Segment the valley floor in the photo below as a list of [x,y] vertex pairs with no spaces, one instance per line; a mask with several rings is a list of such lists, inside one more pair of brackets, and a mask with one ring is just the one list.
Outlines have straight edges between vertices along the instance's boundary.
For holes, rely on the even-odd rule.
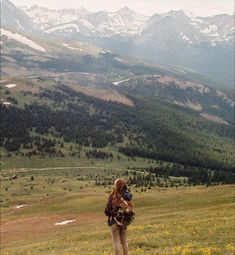
[[[95,185],[92,175],[112,175],[111,170],[83,169],[61,171],[51,169],[43,171],[38,170],[17,173],[17,179],[9,180],[13,173],[9,170],[1,174],[1,255],[73,255],[77,254],[88,255],[112,255],[112,243],[109,228],[106,223],[106,218],[103,212],[111,186],[104,187]],[[149,255],[181,254],[202,255],[231,255],[235,253],[234,238],[234,228],[233,223],[235,219],[233,199],[235,186],[230,185],[207,187],[203,186],[170,188],[153,188],[143,192],[138,188],[132,187],[131,191],[134,195],[134,201],[136,213],[136,219],[128,228],[128,236],[130,255],[144,254]]]

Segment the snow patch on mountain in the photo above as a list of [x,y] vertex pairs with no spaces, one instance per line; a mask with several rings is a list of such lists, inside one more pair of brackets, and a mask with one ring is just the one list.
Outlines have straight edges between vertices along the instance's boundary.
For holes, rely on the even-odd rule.
[[27,206],[26,204],[22,204],[22,205],[15,206],[16,209],[20,209]]
[[124,60],[122,59],[117,57],[113,58],[119,62],[122,62],[123,64]]
[[64,225],[75,222],[77,220],[74,219],[72,220],[63,220],[65,221],[55,223],[54,225],[59,226],[60,225]]
[[209,25],[209,26],[203,29],[204,30],[199,30],[203,33],[207,33],[206,34],[213,32],[216,32],[218,30],[218,26],[214,25]]
[[75,32],[79,32],[80,31],[78,26],[77,24],[69,23],[71,24],[66,24],[57,26],[46,30],[44,31],[45,33],[60,32],[71,32],[71,33],[75,31]]
[[[131,38],[140,36],[140,41],[147,41],[152,39],[160,43],[164,43],[173,37],[181,43],[192,45],[198,45],[207,43],[213,47],[225,43],[233,43],[234,39],[234,15],[217,15],[209,17],[199,17],[192,13],[183,10],[171,11],[161,14],[156,14],[151,17],[143,15],[125,7],[115,12],[102,11],[91,13],[83,8],[79,9],[74,9],[70,8],[58,10],[51,10],[47,8],[35,5],[29,8],[24,6],[20,8],[25,11],[33,21],[36,27],[47,33],[64,34],[73,34],[79,33],[84,36],[91,36],[107,38],[112,37],[127,37]],[[179,36],[179,31],[184,34]],[[21,23],[17,25],[20,27]]]
[[88,20],[81,18],[83,19],[81,19],[78,21],[88,29],[94,32],[96,30],[95,26],[93,26]]
[[6,102],[3,103],[3,105],[11,105],[11,103],[6,101]]
[[182,33],[181,32],[182,38],[182,39],[186,41],[191,44],[193,43],[191,39]]
[[125,82],[131,80],[133,78],[128,78],[130,79],[120,80],[122,81],[113,82],[114,85],[118,85],[122,83],[123,82]]
[[201,24],[205,22],[201,19],[196,17],[191,17],[191,20],[196,24]]
[[10,88],[16,87],[18,85],[14,84],[8,84],[6,85],[5,86],[5,87]]
[[63,43],[62,45],[67,48],[72,50],[76,50],[83,51],[83,49],[79,48],[75,48],[71,46],[67,45],[69,44]]
[[[114,35],[125,36],[132,36],[140,34],[146,23],[149,17],[140,14],[133,11],[126,7],[116,12],[105,12],[103,11],[92,14],[86,17],[86,20],[90,23],[84,24],[93,31],[92,32],[102,37],[109,37]],[[84,19],[82,19],[83,25],[84,23]]]
[[67,48],[73,50],[75,50],[75,48],[70,46],[67,44],[63,43],[62,45]]
[[40,7],[36,5],[33,6],[29,8],[25,6],[20,7],[34,20],[34,23],[38,24],[40,29],[42,30],[47,29],[52,26],[68,23],[83,17],[89,14],[89,13],[90,12],[83,8],[79,9],[75,9],[69,8],[58,10],[52,10],[44,7]]
[[233,107],[235,106],[235,102],[222,92],[218,90],[216,90],[216,94],[221,98],[228,103]]
[[1,35],[7,36],[6,37],[10,40],[14,40],[20,42],[22,44],[29,46],[29,47],[42,52],[46,52],[46,50],[42,47],[36,43],[24,36],[17,33],[14,33],[8,30],[1,28]]

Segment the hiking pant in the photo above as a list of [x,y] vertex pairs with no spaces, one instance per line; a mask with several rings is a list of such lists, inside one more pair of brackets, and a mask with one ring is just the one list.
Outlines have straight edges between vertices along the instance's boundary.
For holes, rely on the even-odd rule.
[[125,226],[118,226],[117,224],[113,224],[110,228],[111,228],[111,232],[113,240],[114,252],[115,255],[121,255],[120,251],[121,251],[120,245],[121,243],[123,254],[124,255],[128,255],[128,246],[126,234],[127,232],[127,227]]

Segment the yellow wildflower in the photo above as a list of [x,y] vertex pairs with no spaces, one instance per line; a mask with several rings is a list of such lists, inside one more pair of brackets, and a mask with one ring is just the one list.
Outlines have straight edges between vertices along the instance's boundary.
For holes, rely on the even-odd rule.
[[204,255],[212,255],[211,249],[208,247],[202,247],[204,248],[199,248],[199,251]]
[[226,245],[226,250],[228,251],[235,252],[235,246],[231,244],[227,244],[229,245]]
[[137,253],[134,253],[139,255],[144,254],[144,250],[143,249],[138,247],[135,251]]

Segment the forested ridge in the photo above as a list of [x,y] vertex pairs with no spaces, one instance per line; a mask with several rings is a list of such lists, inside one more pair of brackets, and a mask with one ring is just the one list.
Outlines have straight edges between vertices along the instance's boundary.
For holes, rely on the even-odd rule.
[[[178,164],[192,168],[209,169],[217,171],[225,171],[232,174],[234,154],[233,149],[233,126],[213,123],[198,117],[194,111],[155,100],[154,101],[132,97],[135,107],[129,107],[122,104],[107,102],[75,91],[61,84],[57,90],[46,89],[34,96],[34,103],[26,104],[21,108],[14,106],[9,107],[1,105],[1,145],[10,153],[17,152],[24,156],[48,155],[55,156],[66,156],[59,148],[63,148],[65,143],[72,143],[78,149],[72,154],[78,156],[82,147],[90,147],[99,150],[87,152],[86,157],[108,158],[113,156],[102,154],[102,149],[108,146],[115,148],[120,152],[132,158],[136,156]],[[39,103],[44,100],[48,100],[49,104]]]

